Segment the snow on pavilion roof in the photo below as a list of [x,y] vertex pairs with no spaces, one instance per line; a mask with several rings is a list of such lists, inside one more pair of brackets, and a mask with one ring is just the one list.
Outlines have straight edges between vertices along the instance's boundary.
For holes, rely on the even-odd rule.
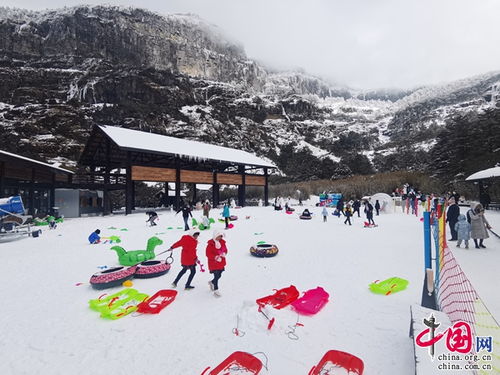
[[115,143],[122,148],[137,150],[144,150],[157,153],[172,154],[178,155],[182,157],[192,158],[200,160],[213,160],[237,163],[252,166],[276,168],[275,165],[250,153],[240,150],[189,140],[118,127],[100,125],[99,128]]
[[469,181],[478,180],[496,177],[500,177],[500,166],[499,166],[491,168],[487,169],[486,169],[475,173],[466,178],[466,181]]

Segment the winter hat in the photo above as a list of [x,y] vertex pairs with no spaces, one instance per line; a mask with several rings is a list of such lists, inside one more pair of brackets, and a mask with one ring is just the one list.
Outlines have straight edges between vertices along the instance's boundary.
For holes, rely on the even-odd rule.
[[95,232],[96,234],[100,234],[100,230],[98,229],[96,229]]
[[193,238],[195,234],[199,234],[198,235],[200,234],[200,230],[196,229],[192,228],[194,229],[189,230],[188,235],[192,236]]
[[224,232],[223,232],[219,230],[215,230],[212,237],[216,248],[219,249],[221,248],[221,244],[220,243],[217,239],[217,237],[221,236],[223,237],[225,236]]
[[466,220],[466,216],[464,214],[460,214],[458,217],[458,221],[464,221]]
[[448,201],[449,204],[451,205],[456,203],[456,201],[454,197],[451,197]]

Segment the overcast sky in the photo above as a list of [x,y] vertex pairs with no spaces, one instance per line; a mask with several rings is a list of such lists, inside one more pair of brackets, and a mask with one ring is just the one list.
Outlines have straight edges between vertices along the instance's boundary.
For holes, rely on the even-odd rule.
[[162,13],[195,13],[211,23],[216,25],[229,35],[243,44],[248,56],[280,69],[300,67],[309,73],[325,77],[333,81],[362,89],[389,87],[407,88],[419,85],[445,82],[491,71],[500,70],[500,33],[498,29],[500,10],[500,0],[145,0],[89,1],[67,0],[0,0],[0,5],[32,9],[42,9],[83,4],[103,4],[139,6]]

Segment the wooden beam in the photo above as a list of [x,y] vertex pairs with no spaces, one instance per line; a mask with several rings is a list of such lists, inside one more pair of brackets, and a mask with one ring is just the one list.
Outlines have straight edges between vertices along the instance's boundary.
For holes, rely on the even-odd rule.
[[155,182],[176,181],[176,169],[168,168],[161,168],[151,167],[137,166],[135,165],[131,167],[132,173],[132,181],[151,181]]
[[264,168],[264,176],[265,180],[264,191],[264,202],[265,206],[269,206],[269,201],[268,182],[268,168]]
[[245,175],[245,182],[246,186],[265,186],[266,182],[266,180],[265,176],[261,175],[247,175],[249,174]]
[[125,202],[125,214],[127,215],[132,213],[133,197],[133,187],[132,174],[131,157],[131,153],[127,151],[126,179],[126,183]]
[[241,174],[221,173],[217,173],[217,183],[220,184],[237,185],[241,185],[243,181],[242,175]]
[[238,205],[244,207],[246,202],[245,201],[246,195],[245,176],[245,166],[243,165],[238,168],[241,175],[241,178],[242,182],[238,187]]

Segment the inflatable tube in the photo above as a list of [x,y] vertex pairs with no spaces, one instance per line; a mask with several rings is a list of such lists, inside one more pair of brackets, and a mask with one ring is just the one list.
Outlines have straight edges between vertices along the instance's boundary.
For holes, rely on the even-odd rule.
[[171,266],[164,261],[154,260],[151,260],[140,263],[137,267],[134,277],[139,278],[152,278],[161,276],[169,272]]
[[265,243],[261,244],[258,244],[250,248],[250,252],[253,256],[262,258],[267,257],[274,257],[279,251],[276,245],[269,244]]
[[299,218],[303,220],[308,220],[312,219],[312,216],[302,215],[300,215]]
[[238,216],[234,215],[231,215],[229,218],[230,221],[234,221],[238,220]]
[[94,289],[103,289],[110,288],[116,286],[120,286],[123,282],[132,278],[136,270],[136,265],[131,267],[119,267],[111,268],[107,270],[92,275],[89,282]]

